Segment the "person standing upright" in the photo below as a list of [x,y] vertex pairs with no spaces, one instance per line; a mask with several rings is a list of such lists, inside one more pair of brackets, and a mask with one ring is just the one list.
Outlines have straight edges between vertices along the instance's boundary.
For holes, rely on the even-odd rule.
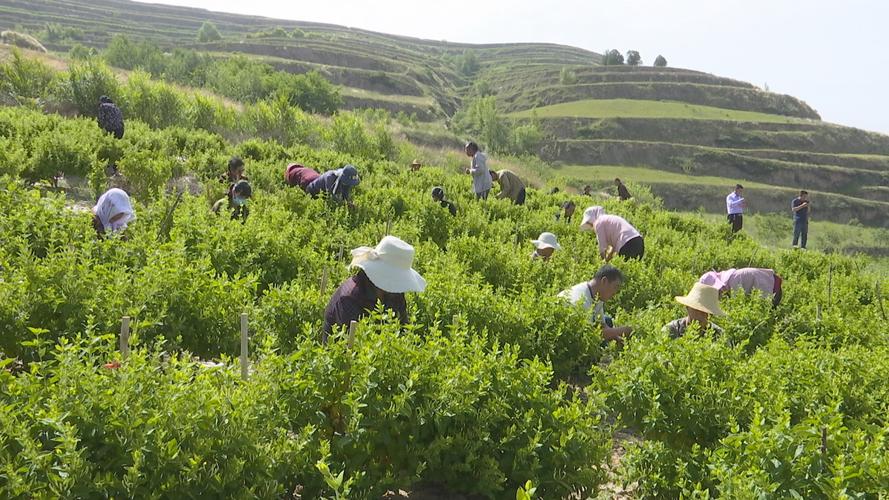
[[100,97],[100,101],[98,109],[97,120],[100,127],[107,132],[113,134],[115,138],[120,139],[124,136],[124,121],[122,113],[119,107],[108,97],[104,95]]
[[626,201],[633,198],[626,187],[619,178],[615,178],[615,182],[619,198],[622,201]]
[[794,224],[792,246],[796,248],[799,242],[799,248],[806,249],[807,244],[808,226],[810,203],[808,199],[808,191],[801,190],[798,197],[792,200],[791,209],[793,214]]
[[493,183],[487,164],[487,158],[485,154],[480,151],[478,145],[474,142],[468,142],[465,146],[464,150],[467,156],[471,157],[471,166],[464,171],[472,176],[473,184],[473,190],[477,199],[486,199],[492,187]]
[[726,197],[727,215],[728,222],[732,225],[732,232],[735,233],[739,232],[743,226],[743,213],[747,206],[746,200],[743,196],[743,187],[741,184],[737,184],[734,191]]

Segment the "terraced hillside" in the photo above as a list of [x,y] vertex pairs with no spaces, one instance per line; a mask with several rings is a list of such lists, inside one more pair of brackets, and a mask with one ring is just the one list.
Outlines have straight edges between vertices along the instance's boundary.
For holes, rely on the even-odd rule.
[[[670,209],[722,211],[724,194],[737,182],[758,186],[747,194],[754,212],[786,212],[792,192],[804,187],[814,192],[815,217],[845,223],[854,220],[870,225],[887,227],[889,208],[889,136],[822,122],[815,108],[795,97],[764,91],[749,83],[686,69],[600,65],[601,55],[586,50],[551,44],[506,44],[472,45],[395,36],[333,25],[280,20],[118,0],[9,0],[0,5],[0,28],[34,33],[50,51],[64,52],[77,43],[102,49],[116,33],[152,41],[165,48],[190,47],[224,59],[236,52],[265,62],[284,72],[303,73],[314,69],[339,86],[347,108],[378,108],[414,116],[421,121],[445,123],[476,95],[494,95],[500,111],[516,122],[535,121],[547,136],[538,153],[574,185],[592,184],[602,189],[607,183],[598,166],[623,167],[626,180],[650,184],[654,193],[663,197]],[[223,37],[218,41],[198,44],[195,34],[206,20],[214,23]],[[66,36],[45,37],[51,24],[71,29]],[[431,137],[428,144],[437,146],[448,142]]]

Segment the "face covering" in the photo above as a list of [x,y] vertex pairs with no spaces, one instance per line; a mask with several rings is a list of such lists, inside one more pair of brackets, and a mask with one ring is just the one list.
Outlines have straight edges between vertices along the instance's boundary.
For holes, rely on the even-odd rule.
[[247,199],[246,199],[242,197],[235,196],[232,198],[232,202],[234,205],[239,207],[244,205],[247,203]]

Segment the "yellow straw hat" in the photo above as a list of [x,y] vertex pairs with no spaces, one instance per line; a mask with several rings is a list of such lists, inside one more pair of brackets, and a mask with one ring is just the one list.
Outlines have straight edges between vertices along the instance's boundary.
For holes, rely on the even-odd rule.
[[718,316],[725,316],[724,311],[720,308],[719,301],[719,293],[717,289],[711,286],[696,282],[687,296],[676,296],[675,299],[678,303],[699,311]]

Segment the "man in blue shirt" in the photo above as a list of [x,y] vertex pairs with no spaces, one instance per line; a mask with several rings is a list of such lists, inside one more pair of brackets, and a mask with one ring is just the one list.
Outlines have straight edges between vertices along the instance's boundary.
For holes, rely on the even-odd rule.
[[799,196],[792,201],[791,209],[793,214],[794,226],[792,246],[795,247],[800,243],[800,248],[806,249],[807,244],[808,222],[810,203],[808,199],[808,191],[801,190]]
[[737,184],[735,190],[726,197],[727,212],[728,216],[728,221],[732,226],[732,232],[735,233],[741,230],[743,225],[743,210],[747,207],[746,200],[742,197],[743,187],[741,184]]

